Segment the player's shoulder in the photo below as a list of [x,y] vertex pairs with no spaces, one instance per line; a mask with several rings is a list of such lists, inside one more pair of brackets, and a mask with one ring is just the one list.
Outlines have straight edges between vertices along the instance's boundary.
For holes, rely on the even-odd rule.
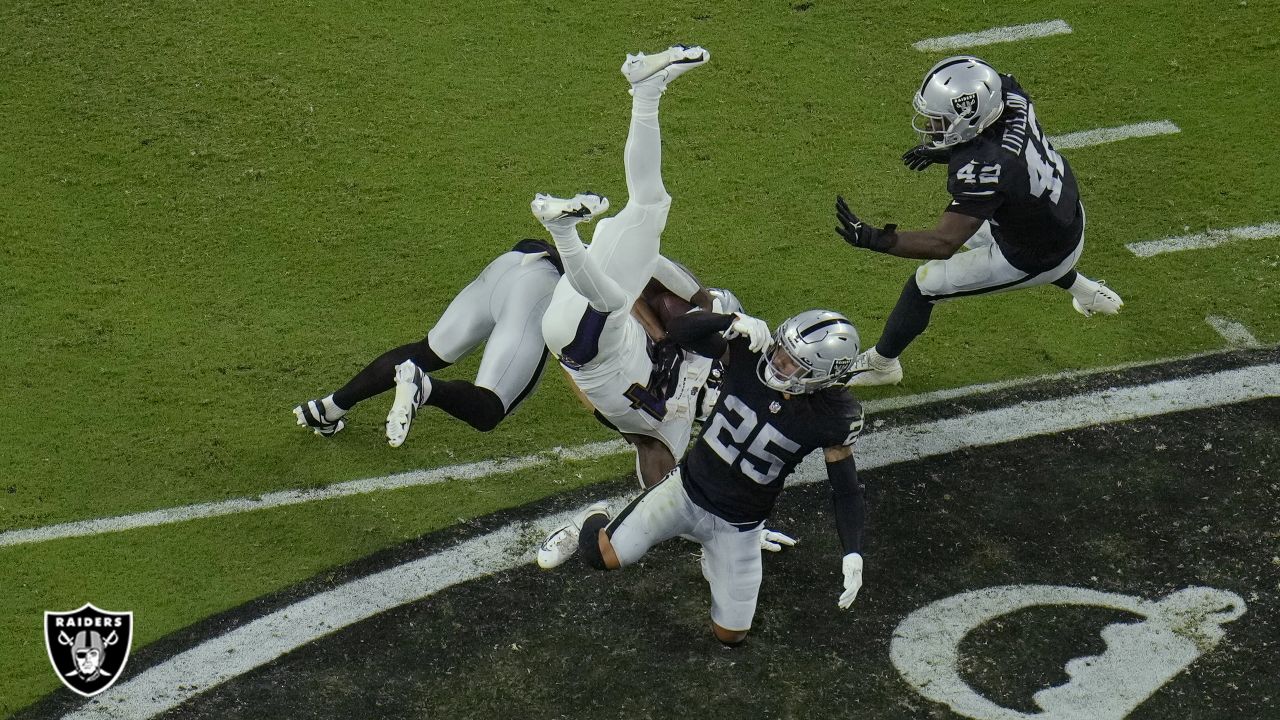
[[823,389],[814,395],[814,407],[819,416],[818,421],[827,439],[823,441],[823,446],[851,445],[861,433],[865,418],[865,412],[861,403],[846,387],[838,386]]
[[974,139],[955,148],[952,153],[948,166],[948,190],[953,195],[982,196],[992,194],[1001,187],[1008,175],[1008,168],[1017,164],[1017,157],[1002,146],[998,139],[991,137],[989,133],[983,133]]

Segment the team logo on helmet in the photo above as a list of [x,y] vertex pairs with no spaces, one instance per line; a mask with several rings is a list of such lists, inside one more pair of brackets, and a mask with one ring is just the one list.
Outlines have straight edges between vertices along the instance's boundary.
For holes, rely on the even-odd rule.
[[967,118],[972,116],[976,113],[978,101],[976,93],[969,93],[954,98],[951,102],[954,109],[960,118]]
[[44,624],[46,648],[55,672],[68,688],[84,697],[91,697],[105,691],[117,680],[127,661],[131,649],[133,613],[105,611],[87,603],[77,610],[62,612],[46,611]]
[[838,377],[845,375],[852,367],[855,358],[849,357],[843,357],[834,359],[832,364],[831,375]]

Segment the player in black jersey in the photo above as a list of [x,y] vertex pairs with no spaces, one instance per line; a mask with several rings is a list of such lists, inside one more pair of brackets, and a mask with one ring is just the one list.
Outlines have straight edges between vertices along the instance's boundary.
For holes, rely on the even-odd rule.
[[903,154],[904,165],[919,171],[934,163],[947,163],[950,204],[932,230],[900,231],[892,224],[879,229],[859,220],[841,196],[837,198],[838,233],[854,246],[903,257],[928,260],[909,279],[876,345],[859,356],[850,385],[896,384],[903,377],[898,355],[927,327],[934,302],[1052,284],[1071,292],[1075,309],[1086,316],[1117,313],[1123,304],[1116,292],[1074,270],[1084,247],[1085,214],[1073,172],[1042,132],[1031,99],[1011,75],[1000,75],[984,61],[965,55],[942,60],[927,73],[913,100],[917,115],[913,124],[923,143]]
[[[393,447],[403,443],[418,408],[430,404],[482,431],[491,431],[535,389],[549,355],[541,335],[541,321],[564,269],[555,246],[541,239],[524,239],[488,264],[452,301],[424,339],[391,349],[374,359],[340,389],[323,398],[307,401],[294,408],[297,424],[328,438],[343,429],[346,415],[357,403],[394,388],[397,394],[387,421],[387,439]],[[700,290],[689,271],[661,255],[653,277],[659,287],[677,288],[677,295]],[[438,379],[427,374],[452,365],[484,342],[485,348],[475,381]]]
[[723,359],[725,365],[719,399],[698,438],[676,469],[610,520],[603,504],[592,506],[569,528],[549,537],[543,548],[574,545],[586,562],[599,569],[616,569],[635,563],[653,544],[682,535],[703,545],[702,570],[712,592],[711,620],[714,634],[722,643],[737,644],[745,638],[755,612],[762,570],[759,536],[786,479],[809,452],[822,447],[833,494],[836,523],[843,550],[844,589],[836,604],[845,609],[853,602],[862,583],[863,486],[858,481],[852,447],[863,426],[863,408],[843,386],[860,349],[856,329],[843,315],[813,309],[782,322],[771,341],[761,320],[749,336],[724,338],[732,326],[751,327],[741,316],[696,311],[668,323],[668,335],[688,350]]

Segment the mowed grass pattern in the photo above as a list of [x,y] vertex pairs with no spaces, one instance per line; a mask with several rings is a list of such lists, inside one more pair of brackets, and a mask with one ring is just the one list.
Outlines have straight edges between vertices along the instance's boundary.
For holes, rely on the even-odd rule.
[[[675,201],[663,248],[773,323],[811,305],[841,308],[874,341],[913,263],[848,249],[832,231],[832,201],[838,191],[873,223],[931,224],[946,202],[940,170],[911,174],[896,159],[912,142],[909,98],[925,69],[944,54],[910,49],[921,38],[1062,17],[1074,34],[977,50],[1029,88],[1049,134],[1158,119],[1172,119],[1182,134],[1066,152],[1080,180],[1090,222],[1082,270],[1115,286],[1129,303],[1122,317],[1084,321],[1070,309],[1068,296],[1049,288],[945,306],[906,357],[904,386],[867,394],[878,396],[1204,351],[1224,344],[1203,318],[1211,313],[1241,321],[1265,344],[1280,340],[1280,248],[1273,239],[1137,260],[1125,242],[1277,220],[1280,120],[1264,99],[1280,95],[1280,5],[1031,3],[983,7],[983,16],[959,17],[942,3],[676,4],[553,6],[497,1],[476,6],[165,2],[114,6],[20,1],[0,7],[0,186],[5,210],[0,215],[0,427],[0,529],[30,527],[508,455],[610,437],[575,403],[557,370],[509,422],[485,436],[437,413],[423,413],[404,448],[388,450],[380,433],[386,400],[361,406],[342,435],[327,443],[292,427],[291,406],[331,390],[387,347],[421,337],[449,300],[488,260],[521,237],[543,235],[526,206],[535,191],[567,193],[590,188],[625,202],[621,155],[630,103],[617,69],[624,52],[688,42],[710,47],[714,61],[673,85],[663,104],[665,178]],[[41,645],[41,612],[94,604],[137,614],[136,647],[210,614],[389,544],[484,513],[628,471],[622,457],[476,483],[446,485],[110,536],[0,549],[0,711],[13,711],[57,686]],[[473,357],[444,375],[465,378],[476,369]]]

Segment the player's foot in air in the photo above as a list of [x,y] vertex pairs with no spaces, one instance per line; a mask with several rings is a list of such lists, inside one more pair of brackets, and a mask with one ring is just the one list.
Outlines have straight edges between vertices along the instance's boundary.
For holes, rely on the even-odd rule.
[[1100,281],[1093,281],[1078,275],[1077,284],[1086,286],[1081,290],[1072,290],[1073,299],[1072,304],[1076,311],[1089,318],[1097,313],[1112,315],[1117,314],[1124,304],[1119,295],[1113,290]]
[[405,440],[417,411],[426,401],[431,391],[430,378],[409,359],[395,367],[395,376],[396,384],[394,400],[386,421],[386,434],[390,447],[399,447]]
[[878,354],[874,347],[857,355],[852,370],[853,376],[846,384],[851,387],[864,386],[890,385],[899,383],[904,376],[900,362],[897,358],[886,358]]
[[537,553],[537,564],[544,569],[551,569],[559,566],[569,559],[578,549],[580,531],[582,526],[589,517],[596,514],[602,514],[608,517],[607,506],[605,502],[599,502],[592,505],[577,515],[571,523],[560,528],[548,536],[540,546]]
[[310,400],[292,409],[298,425],[310,428],[318,435],[325,437],[330,437],[341,431],[345,426],[345,422],[340,415],[334,417],[332,412],[327,412],[323,400]]
[[531,204],[531,209],[536,218],[548,229],[571,227],[581,222],[589,222],[609,208],[609,199],[594,193],[586,192],[567,199],[558,198],[541,193],[537,194]]
[[665,86],[682,74],[709,61],[711,55],[703,47],[689,47],[677,45],[651,55],[640,53],[634,55],[628,54],[622,66],[621,71],[625,78],[634,86],[651,78]]

